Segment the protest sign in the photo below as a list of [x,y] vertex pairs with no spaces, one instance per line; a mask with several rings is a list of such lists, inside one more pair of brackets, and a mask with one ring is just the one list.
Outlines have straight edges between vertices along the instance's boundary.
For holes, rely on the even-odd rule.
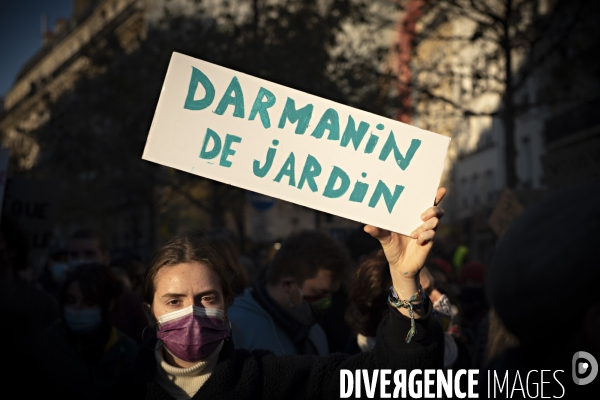
[[234,71],[177,53],[173,53],[144,150],[143,159],[280,199],[408,235],[422,223],[419,215],[433,204],[440,180],[450,139],[444,136]]
[[46,258],[46,254],[53,238],[53,231],[58,214],[59,195],[57,182],[47,180],[14,178],[7,180],[4,209],[6,213],[16,220],[20,229],[26,234],[29,244],[29,261],[34,273],[38,273],[41,269]]

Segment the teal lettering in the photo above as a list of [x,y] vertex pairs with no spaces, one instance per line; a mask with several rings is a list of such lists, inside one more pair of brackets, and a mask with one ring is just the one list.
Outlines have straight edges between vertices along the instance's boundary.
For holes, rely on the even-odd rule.
[[234,143],[240,143],[242,139],[238,136],[227,134],[225,140],[225,141],[221,155],[219,164],[220,166],[229,167],[232,165],[231,161],[227,160],[228,157],[235,155],[236,151],[231,149],[231,145]]
[[321,138],[326,130],[330,130],[327,139],[330,140],[339,140],[339,117],[337,111],[329,107],[323,114],[316,127],[311,135],[312,136],[317,138]]
[[[276,148],[269,148],[267,154],[265,162],[263,166],[264,167],[260,167],[260,163],[257,159],[253,161],[253,172],[255,176],[262,178],[266,176],[270,169],[273,163],[274,157],[276,153]],[[275,139],[272,143],[276,146],[279,142]]]
[[420,146],[421,140],[416,139],[412,139],[410,146],[407,152],[405,157],[401,154],[398,148],[392,131],[391,130],[388,138],[381,151],[379,158],[379,160],[384,161],[386,160],[392,150],[393,150],[395,160],[399,167],[404,170],[408,167],[415,153]]
[[[276,102],[276,98],[273,93],[261,87],[258,93],[252,108],[249,116],[249,120],[254,120],[258,113],[264,128],[267,129],[271,127],[269,115],[267,109],[273,106]],[[267,101],[263,101],[264,98]]]
[[[336,166],[334,166],[327,183],[323,193],[323,197],[334,198],[338,198],[344,195],[348,189],[350,184],[350,179],[346,173],[340,168]],[[336,190],[335,187],[339,178],[340,184]]]
[[369,186],[368,184],[363,182],[357,181],[355,184],[352,192],[349,199],[350,201],[355,202],[361,203],[364,199],[366,195]]
[[347,147],[351,139],[354,149],[357,150],[368,129],[370,125],[362,121],[360,123],[358,129],[356,129],[355,122],[353,118],[349,115],[347,124],[342,137],[340,145],[343,147]]
[[320,175],[322,171],[322,168],[316,158],[309,154],[307,157],[297,188],[302,189],[306,181],[309,187],[312,192],[317,192],[318,188],[314,178]]
[[296,109],[294,100],[288,97],[277,128],[283,129],[288,119],[292,124],[297,122],[297,125],[295,131],[296,134],[304,134],[307,128],[311,118],[314,106],[311,103],[302,108],[298,110]]
[[223,115],[229,105],[233,105],[234,107],[233,117],[244,118],[244,99],[242,90],[237,77],[234,76],[220,101],[215,112],[215,113],[219,115]]
[[371,154],[374,150],[378,142],[379,137],[371,133],[371,136],[370,136],[364,151],[365,154]]
[[291,186],[295,186],[295,157],[292,151],[283,165],[281,169],[273,181],[280,182],[283,176],[288,176],[289,179],[288,184]]
[[[184,109],[193,110],[201,110],[207,108],[213,102],[215,95],[215,90],[214,86],[210,80],[206,75],[196,68],[192,67],[192,73],[184,106]],[[194,99],[198,86],[199,83],[204,87],[205,95],[203,99],[196,100]]]
[[[216,157],[220,153],[221,149],[221,140],[218,134],[214,131],[207,127],[207,132],[205,137],[199,157],[203,159],[212,159]],[[212,138],[213,145],[211,150],[207,150],[209,142]]]
[[380,179],[369,202],[368,207],[373,208],[376,206],[379,201],[379,199],[383,196],[387,208],[390,215],[397,201],[404,189],[404,186],[396,185],[393,195],[391,193],[389,189]]

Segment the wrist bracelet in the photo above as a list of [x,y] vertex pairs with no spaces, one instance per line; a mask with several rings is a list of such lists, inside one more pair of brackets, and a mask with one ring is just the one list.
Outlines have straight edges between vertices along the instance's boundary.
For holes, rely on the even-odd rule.
[[424,301],[425,299],[425,295],[421,286],[419,288],[415,294],[413,294],[409,300],[400,300],[394,289],[393,284],[389,289],[389,293],[388,300],[394,307],[399,308],[404,308],[408,309],[411,321],[411,327],[405,339],[408,344],[416,332],[416,327],[414,319],[414,306],[412,303],[419,300]]

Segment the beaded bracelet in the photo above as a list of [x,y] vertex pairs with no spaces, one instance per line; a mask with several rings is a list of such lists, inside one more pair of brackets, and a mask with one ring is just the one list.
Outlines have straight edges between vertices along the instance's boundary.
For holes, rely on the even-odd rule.
[[388,300],[394,307],[399,308],[408,308],[411,321],[411,327],[405,339],[408,344],[416,332],[416,327],[414,319],[414,311],[412,302],[419,300],[425,301],[425,295],[421,286],[419,288],[415,294],[411,296],[410,300],[400,300],[397,295],[393,287],[394,286],[390,286]]

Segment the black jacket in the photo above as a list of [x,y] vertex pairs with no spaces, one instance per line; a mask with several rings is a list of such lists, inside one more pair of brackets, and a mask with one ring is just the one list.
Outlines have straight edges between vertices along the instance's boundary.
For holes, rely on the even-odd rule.
[[[195,395],[193,399],[331,399],[340,397],[340,369],[347,369],[353,372],[358,369],[407,369],[435,369],[443,367],[443,335],[440,325],[431,318],[432,304],[427,300],[427,313],[425,317],[417,320],[417,332],[410,343],[405,343],[405,337],[410,327],[410,319],[393,310],[380,324],[377,334],[377,345],[372,351],[350,356],[340,353],[327,356],[297,355],[276,356],[270,352],[261,350],[249,351],[242,349],[235,349],[231,340],[227,340],[220,354],[218,363],[211,376]],[[154,352],[155,337],[142,346],[133,369],[124,374],[106,398],[113,399],[173,399],[154,379],[156,364]],[[388,393],[393,392],[393,379],[392,386],[388,386]],[[365,397],[364,385],[361,394]],[[376,397],[380,394],[378,387]]]

